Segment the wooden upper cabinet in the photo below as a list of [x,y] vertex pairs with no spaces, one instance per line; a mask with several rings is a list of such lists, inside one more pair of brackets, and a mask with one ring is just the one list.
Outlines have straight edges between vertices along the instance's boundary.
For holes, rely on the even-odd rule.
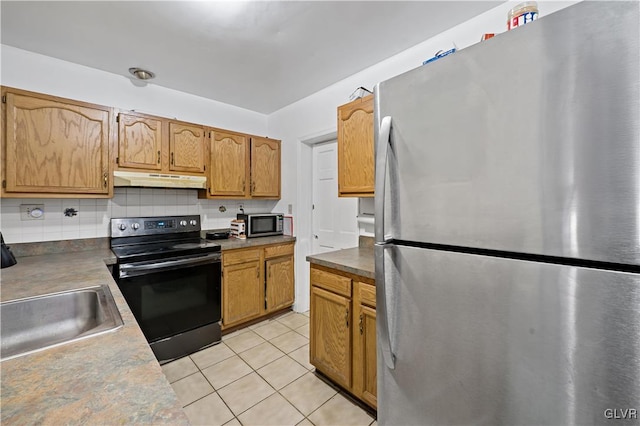
[[205,131],[203,127],[172,122],[169,122],[170,163],[169,169],[172,171],[178,171],[202,173],[205,169]]
[[353,101],[338,108],[338,178],[339,196],[368,197],[374,196],[374,119],[373,115],[374,105],[373,95]]
[[3,88],[3,94],[6,98],[5,115],[6,136],[3,141],[5,155],[3,196],[25,196],[36,194],[49,197],[54,195],[63,197],[68,194],[81,197],[86,194],[96,198],[112,195],[112,185],[110,175],[109,149],[110,121],[111,108],[104,107],[13,89]]
[[159,118],[129,113],[120,113],[118,116],[118,128],[119,136],[118,141],[119,149],[118,164],[120,168],[129,168],[149,170],[162,170],[162,128],[163,121]]
[[249,144],[248,137],[245,135],[219,131],[212,131],[210,147],[209,195],[214,196],[238,198],[244,198],[249,196]]
[[251,137],[251,184],[250,193],[252,197],[269,198],[280,199],[281,183],[281,152],[280,141],[266,138],[256,137]]

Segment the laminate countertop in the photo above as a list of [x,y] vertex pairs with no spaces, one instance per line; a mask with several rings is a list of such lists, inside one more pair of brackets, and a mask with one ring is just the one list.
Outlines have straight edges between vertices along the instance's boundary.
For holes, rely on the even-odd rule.
[[[256,247],[274,244],[281,244],[295,242],[297,238],[290,236],[270,236],[266,237],[248,238],[244,239],[232,238],[216,240],[210,240],[220,245],[223,251],[228,250]],[[205,238],[208,231],[202,231],[201,234],[202,238]]]
[[370,246],[365,247],[357,247],[307,256],[306,260],[313,264],[319,265],[372,279],[375,279],[374,249]]
[[0,389],[1,424],[167,424],[190,424],[176,395],[166,379],[157,361],[106,265],[115,263],[115,256],[108,248],[88,251],[19,257],[17,265],[1,270],[0,299],[4,301],[91,286],[109,285],[125,326],[117,330],[1,362],[0,367],[2,379]]

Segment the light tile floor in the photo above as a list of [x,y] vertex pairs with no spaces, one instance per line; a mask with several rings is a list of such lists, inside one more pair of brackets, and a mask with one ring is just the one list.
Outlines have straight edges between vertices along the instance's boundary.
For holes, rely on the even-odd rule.
[[314,373],[314,368],[309,362],[309,314],[289,313],[267,320],[224,336],[220,344],[162,366],[164,372],[181,402],[192,425],[348,425],[377,426],[373,417],[346,397],[343,392],[320,379]]

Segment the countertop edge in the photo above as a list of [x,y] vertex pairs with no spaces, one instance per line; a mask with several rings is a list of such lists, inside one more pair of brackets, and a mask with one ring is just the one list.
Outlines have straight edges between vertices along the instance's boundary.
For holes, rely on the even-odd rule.
[[356,248],[346,249],[306,256],[306,260],[310,263],[330,268],[347,273],[360,276],[371,279],[375,279],[375,274],[374,253],[372,248],[366,247],[354,247]]

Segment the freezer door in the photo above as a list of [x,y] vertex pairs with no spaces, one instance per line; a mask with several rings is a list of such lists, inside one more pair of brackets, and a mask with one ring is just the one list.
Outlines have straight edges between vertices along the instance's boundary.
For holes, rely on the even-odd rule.
[[383,252],[386,279],[378,284],[378,294],[385,294],[392,350],[396,368],[391,369],[385,364],[381,332],[382,318],[378,313],[378,422],[382,425],[422,425],[505,424],[538,425],[637,424],[640,408],[640,275],[634,274],[391,245],[375,249]]
[[[388,149],[386,189],[379,179],[375,192],[377,205],[386,194],[386,209],[376,209],[377,220],[385,212],[384,229],[376,235],[377,241],[395,239],[640,265],[640,41],[639,2],[583,2],[460,51],[376,86],[377,152],[382,158]],[[383,140],[383,118],[389,116],[391,125],[390,139]],[[378,160],[377,170],[384,171]]]

